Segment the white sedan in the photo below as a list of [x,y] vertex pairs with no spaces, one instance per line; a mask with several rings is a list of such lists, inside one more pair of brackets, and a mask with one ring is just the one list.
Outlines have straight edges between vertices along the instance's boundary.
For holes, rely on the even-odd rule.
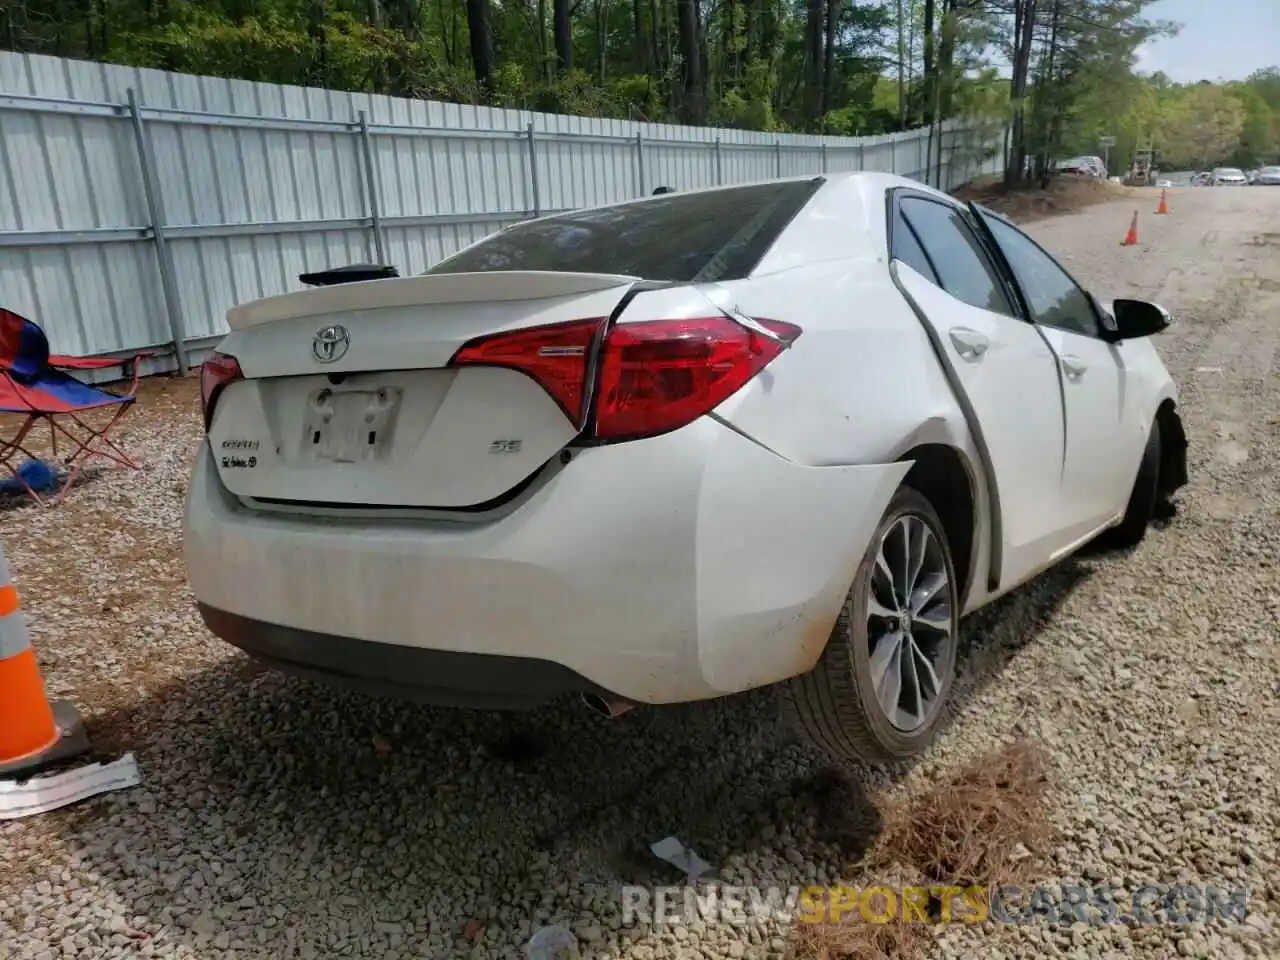
[[1159,306],[1128,299],[1104,307],[1028,236],[1003,218],[900,177],[862,172],[670,194],[525,222],[480,241],[419,276],[335,284],[248,303],[229,312],[230,332],[200,375],[208,440],[195,466],[184,519],[188,578],[213,633],[286,670],[431,702],[514,709],[572,692],[609,716],[634,707],[707,699],[774,684],[794,729],[837,756],[889,762],[921,751],[935,731],[956,671],[958,621],[1104,533],[1118,545],[1136,545],[1154,512],[1186,481],[1186,446],[1173,383],[1150,341],[1170,320]]

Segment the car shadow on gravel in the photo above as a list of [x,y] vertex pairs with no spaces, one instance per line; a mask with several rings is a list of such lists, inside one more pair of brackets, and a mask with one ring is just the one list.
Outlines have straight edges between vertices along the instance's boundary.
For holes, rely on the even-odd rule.
[[[519,714],[448,710],[364,697],[260,669],[236,653],[223,662],[91,718],[90,731],[99,754],[137,753],[144,785],[83,808],[53,815],[70,852],[172,941],[206,941],[225,926],[257,931],[252,955],[293,955],[292,937],[317,924],[327,930],[338,916],[354,928],[402,929],[406,949],[440,949],[423,939],[433,929],[452,947],[470,916],[514,933],[545,921],[538,909],[582,914],[581,890],[598,890],[617,903],[619,884],[677,884],[682,875],[649,853],[648,844],[674,834],[715,865],[749,865],[756,884],[830,881],[876,839],[882,823],[871,794],[905,770],[836,769],[785,737],[768,690],[714,702],[631,712],[605,721],[574,701]],[[990,684],[1094,565],[1071,559],[965,623],[964,666],[954,691],[959,713]]]

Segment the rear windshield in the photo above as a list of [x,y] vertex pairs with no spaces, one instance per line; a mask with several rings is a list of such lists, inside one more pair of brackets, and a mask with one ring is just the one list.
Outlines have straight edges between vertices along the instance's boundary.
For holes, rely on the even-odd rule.
[[429,274],[524,270],[621,274],[659,281],[684,282],[714,282],[745,278],[823,181],[817,178],[806,181],[777,182],[686,194],[672,193],[655,198],[597,209],[576,211],[517,225],[480,242],[431,268]]

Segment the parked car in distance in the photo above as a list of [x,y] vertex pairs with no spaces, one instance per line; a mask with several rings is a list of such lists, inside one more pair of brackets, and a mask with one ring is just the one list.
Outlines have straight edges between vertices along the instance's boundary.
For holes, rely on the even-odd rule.
[[1273,186],[1280,186],[1280,166],[1267,166],[1259,169],[1255,177],[1252,182],[1254,185]]
[[1099,157],[1081,156],[1062,161],[1056,166],[1057,171],[1101,179],[1105,179],[1106,172],[1103,160]]
[[793,728],[836,757],[888,762],[917,754],[935,733],[955,678],[959,621],[1101,535],[1124,547],[1142,540],[1155,507],[1186,482],[1186,444],[1174,384],[1151,341],[1170,321],[1160,306],[1132,299],[1097,301],[1038,243],[1003,217],[896,175],[845,173],[676,193],[535,219],[482,239],[417,276],[314,287],[232,308],[229,333],[200,372],[206,441],[194,467],[184,519],[187,574],[204,619],[215,634],[284,670],[438,703],[515,709],[571,692],[609,717],[636,706],[704,700],[773,684]]
[[1193,186],[1207,186],[1213,184],[1213,176],[1211,172],[1201,172],[1194,175],[1191,182]]
[[1227,167],[1213,169],[1212,176],[1212,181],[1214,185],[1243,185],[1247,183],[1248,179],[1240,169]]

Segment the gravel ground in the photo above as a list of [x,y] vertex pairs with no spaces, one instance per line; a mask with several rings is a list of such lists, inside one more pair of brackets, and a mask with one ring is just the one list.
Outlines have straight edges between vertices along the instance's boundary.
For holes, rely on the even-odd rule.
[[194,383],[149,382],[130,439],[148,465],[141,474],[107,470],[52,511],[0,507],[0,525],[52,695],[74,697],[87,717],[99,752],[136,751],[144,786],[27,822],[0,824],[0,958],[134,956],[392,958],[514,956],[536,926],[560,921],[578,932],[587,957],[766,957],[786,948],[784,928],[696,923],[655,933],[621,926],[618,884],[678,882],[645,848],[667,833],[681,837],[734,881],[783,885],[836,881],[848,859],[850,817],[868,843],[879,827],[872,799],[902,797],[990,747],[1024,736],[1044,744],[1054,770],[1051,817],[1059,835],[1044,872],[1046,883],[1104,883],[1132,890],[1146,883],[1245,884],[1251,897],[1248,923],[1145,927],[949,926],[930,948],[940,956],[1280,957],[1280,882],[1276,878],[1280,770],[1280,585],[1275,568],[1280,533],[1280,383],[1271,373],[1280,330],[1279,189],[1173,191],[1171,217],[1142,216],[1140,247],[1118,247],[1135,202],[1126,198],[1031,228],[1100,294],[1150,296],[1176,311],[1180,322],[1159,344],[1181,387],[1193,467],[1178,516],[1131,555],[1072,559],[966,624],[969,653],[957,691],[956,719],[922,762],[895,777],[859,770],[834,811],[821,760],[782,739],[766,694],[600,720],[573,703],[518,716],[428,709],[366,699],[257,670],[202,629],[183,579],[179,520],[188,464],[199,440]]

